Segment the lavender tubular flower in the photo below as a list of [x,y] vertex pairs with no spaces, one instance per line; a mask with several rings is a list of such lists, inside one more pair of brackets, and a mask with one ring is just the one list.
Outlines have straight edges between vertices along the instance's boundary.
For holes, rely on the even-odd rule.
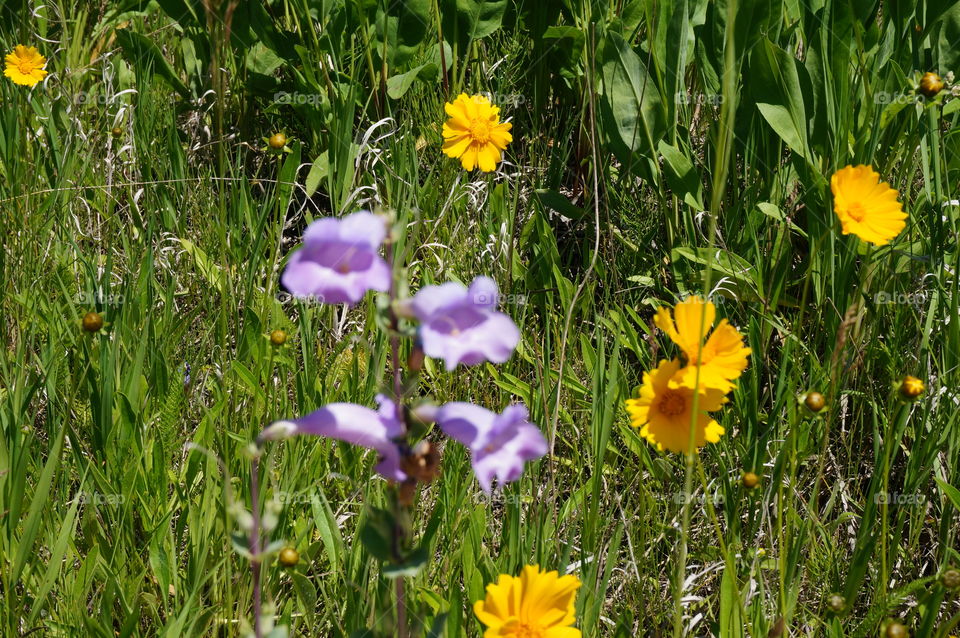
[[357,304],[369,290],[388,291],[391,278],[391,269],[379,252],[387,232],[384,220],[368,211],[360,211],[339,219],[330,217],[317,220],[305,230],[303,247],[293,253],[281,278],[282,283],[295,297],[312,297],[323,303],[336,304],[340,303]]
[[411,305],[414,314],[421,324],[419,334],[425,353],[431,357],[444,359],[446,370],[451,371],[460,363],[469,366],[485,362],[502,363],[509,359],[520,340],[520,332],[510,317],[495,309],[499,295],[496,283],[488,277],[481,276],[474,279],[469,288],[455,282],[426,286],[413,297]]
[[436,413],[436,422],[447,435],[463,444],[471,451],[473,468],[481,486],[489,495],[494,477],[501,484],[517,480],[521,475],[525,463],[544,456],[548,449],[547,442],[537,426],[529,422],[527,408],[521,404],[510,405],[499,415],[482,407],[463,402],[452,402],[441,406]]
[[389,397],[378,395],[379,410],[349,403],[332,403],[298,419],[274,422],[260,437],[267,440],[302,434],[326,437],[375,450],[382,456],[375,470],[389,480],[402,481],[408,477],[400,468],[400,451],[393,439],[403,435],[403,427],[396,417],[396,405]]

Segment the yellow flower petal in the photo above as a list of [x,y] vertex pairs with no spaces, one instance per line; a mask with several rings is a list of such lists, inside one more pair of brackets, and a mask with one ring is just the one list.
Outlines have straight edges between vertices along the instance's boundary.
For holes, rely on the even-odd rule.
[[464,169],[471,171],[478,167],[483,172],[496,171],[496,166],[502,159],[502,153],[513,140],[511,133],[512,124],[499,122],[499,108],[493,105],[487,97],[480,95],[469,96],[462,93],[451,102],[445,104],[444,109],[449,118],[441,128],[444,139],[443,152],[450,157],[459,158]]

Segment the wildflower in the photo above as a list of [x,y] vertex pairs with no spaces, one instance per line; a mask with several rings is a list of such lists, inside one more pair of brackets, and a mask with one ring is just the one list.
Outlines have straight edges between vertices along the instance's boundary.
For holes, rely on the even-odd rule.
[[285,331],[281,329],[275,329],[269,334],[270,341],[272,345],[278,347],[284,345],[287,339],[287,335]]
[[925,392],[925,386],[922,380],[912,376],[908,375],[903,378],[899,387],[899,393],[905,400],[912,401],[917,399]]
[[745,488],[749,489],[753,489],[757,487],[760,482],[760,478],[756,473],[752,472],[745,472],[742,476],[742,483]]
[[86,313],[82,319],[82,326],[84,331],[92,333],[98,332],[102,328],[104,323],[102,315],[92,311],[87,313]]
[[816,391],[809,392],[803,397],[803,401],[806,407],[812,412],[816,413],[821,411],[825,406],[825,399],[823,395]]
[[299,553],[293,547],[286,547],[280,551],[278,558],[279,562],[283,567],[288,568],[296,566],[299,561]]
[[271,149],[276,150],[281,150],[285,147],[287,143],[287,139],[285,135],[281,132],[277,132],[271,136],[268,140],[268,144]]
[[879,174],[869,165],[846,166],[831,176],[831,187],[834,198],[834,210],[841,223],[843,234],[854,234],[862,240],[878,245],[884,245],[894,238],[905,228],[907,215],[898,199],[898,192],[885,182],[881,182]]
[[293,253],[280,281],[296,297],[315,297],[321,303],[335,304],[339,303],[356,304],[369,290],[384,291],[389,289],[391,277],[390,267],[378,253],[386,235],[386,227],[382,219],[367,211],[361,211],[339,219],[330,217],[316,220],[305,230],[303,247]]
[[484,172],[494,171],[502,158],[502,153],[513,138],[509,131],[512,127],[512,123],[499,123],[499,108],[491,104],[489,99],[480,95],[468,96],[462,93],[452,103],[445,104],[445,110],[450,119],[443,125],[442,132],[444,139],[443,152],[451,158],[459,158],[465,170],[470,171],[477,167]]
[[499,296],[496,283],[488,277],[481,276],[474,279],[468,288],[459,283],[453,282],[423,287],[411,300],[412,312],[420,322],[419,336],[425,354],[431,357],[444,359],[447,371],[451,371],[460,363],[469,366],[484,362],[503,363],[509,359],[520,340],[520,331],[507,314],[495,310]]
[[954,568],[950,568],[943,573],[940,580],[942,585],[948,589],[956,589],[960,588],[960,570]]
[[905,625],[896,620],[889,623],[886,628],[884,635],[887,638],[909,638],[909,633]]
[[528,565],[523,568],[520,576],[516,577],[502,573],[496,583],[487,584],[485,598],[474,603],[474,614],[487,627],[484,638],[580,638],[582,632],[571,626],[576,622],[574,606],[576,592],[582,583],[573,575],[560,576],[556,571],[541,571],[539,567]]
[[919,90],[926,98],[933,98],[944,89],[944,83],[942,79],[938,74],[931,72],[927,72],[923,74],[919,83]]
[[13,51],[5,57],[6,67],[4,75],[12,80],[16,85],[33,86],[42,81],[48,72],[42,68],[47,61],[35,47],[29,47],[22,45],[17,45]]
[[523,404],[515,404],[508,407],[499,415],[485,408],[464,402],[451,402],[437,409],[434,419],[446,434],[464,445],[471,451],[474,472],[484,491],[490,494],[493,477],[501,484],[517,480],[521,475],[525,462],[540,458],[547,453],[547,442],[538,427],[528,421],[528,410]]
[[[676,380],[681,367],[678,359],[670,361],[663,360],[655,370],[644,374],[643,384],[639,389],[639,397],[627,400],[626,405],[633,426],[640,428],[640,435],[661,450],[666,449],[672,452],[687,452],[690,447],[691,426],[693,415],[694,390]],[[707,442],[716,443],[724,433],[724,428],[706,413],[718,409],[725,400],[723,391],[713,388],[701,388],[699,392],[696,419],[693,430],[693,442],[695,447],[701,447]]]
[[712,388],[726,393],[733,389],[733,381],[739,377],[748,364],[747,358],[752,349],[743,346],[743,338],[737,330],[723,318],[707,339],[707,334],[713,325],[716,313],[714,304],[697,296],[692,296],[676,305],[672,316],[667,308],[659,308],[653,322],[680,347],[686,358],[687,366],[680,371],[680,383],[690,388],[696,387],[698,382],[701,388]]
[[838,593],[832,593],[827,600],[827,604],[831,611],[836,614],[841,614],[846,610],[847,606],[844,596]]
[[402,436],[404,427],[397,417],[396,403],[384,395],[377,395],[379,410],[348,403],[332,403],[298,419],[274,422],[259,437],[260,441],[273,440],[301,434],[327,437],[375,450],[382,456],[375,470],[389,480],[402,481],[407,478],[400,466],[400,451],[393,439]]

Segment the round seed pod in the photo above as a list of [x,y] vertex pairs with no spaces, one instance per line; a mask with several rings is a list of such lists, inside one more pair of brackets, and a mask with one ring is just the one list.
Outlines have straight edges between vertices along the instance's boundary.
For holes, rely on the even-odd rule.
[[111,129],[111,134],[114,138],[118,138],[122,137],[123,133],[123,129],[119,127],[115,127]]
[[944,82],[938,74],[931,72],[926,72],[922,77],[919,84],[919,90],[926,98],[933,98],[944,89]]
[[275,150],[281,150],[286,146],[287,140],[286,136],[283,133],[277,132],[270,137],[268,143],[270,147]]
[[293,547],[286,547],[280,551],[278,558],[279,562],[283,567],[288,568],[296,566],[299,561],[299,554]]
[[104,323],[102,315],[92,311],[85,314],[82,320],[82,326],[84,331],[91,333],[95,333],[102,329]]
[[274,329],[270,334],[270,340],[272,345],[277,347],[282,346],[286,342],[287,338],[286,332],[280,329]]
[[815,413],[820,412],[826,406],[825,397],[820,392],[812,391],[807,393],[804,399],[804,403],[808,409]]
[[845,612],[847,607],[845,597],[838,593],[832,593],[827,599],[827,604],[829,608],[833,613],[838,614]]
[[955,589],[960,588],[960,570],[953,568],[949,568],[941,576],[941,584],[948,589]]
[[925,391],[925,385],[919,378],[908,375],[903,378],[899,387],[899,392],[902,397],[909,401],[913,401],[919,398]]
[[888,624],[884,634],[886,638],[909,638],[909,633],[905,625],[898,621],[894,620]]

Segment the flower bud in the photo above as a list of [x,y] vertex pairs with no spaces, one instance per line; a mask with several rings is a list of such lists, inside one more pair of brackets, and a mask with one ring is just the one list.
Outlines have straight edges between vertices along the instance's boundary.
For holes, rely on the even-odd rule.
[[887,626],[884,634],[886,638],[909,638],[909,633],[905,625],[898,621],[892,621]]
[[291,568],[297,565],[300,559],[299,554],[293,547],[286,547],[280,551],[278,558],[280,564],[286,568]]
[[804,404],[810,411],[816,413],[822,411],[826,404],[824,396],[820,393],[816,391],[811,391],[806,394],[804,398]]
[[439,468],[440,456],[436,446],[427,441],[420,441],[409,453],[401,459],[400,464],[401,470],[410,478],[420,482],[429,483],[439,474]]
[[838,614],[843,613],[847,608],[845,597],[838,593],[832,593],[827,599],[827,604],[832,613]]
[[270,334],[270,340],[272,345],[277,347],[282,346],[286,342],[287,338],[286,332],[280,329],[275,329]]
[[760,477],[756,473],[752,472],[745,472],[742,476],[742,483],[744,487],[751,490],[757,487],[760,483]]
[[82,326],[84,331],[92,333],[98,332],[103,326],[104,321],[100,314],[91,311],[85,314],[82,320]]
[[275,150],[281,150],[286,146],[287,140],[286,136],[282,132],[277,132],[270,137],[268,143],[270,147]]
[[258,437],[258,442],[283,440],[295,434],[297,430],[297,425],[290,421],[276,421],[267,427]]
[[928,98],[933,98],[944,89],[944,83],[938,74],[931,72],[926,72],[922,77],[919,84],[919,89],[922,94]]
[[924,393],[925,389],[923,381],[913,376],[908,375],[903,378],[899,387],[899,392],[902,397],[909,401],[913,401],[919,398]]
[[943,573],[940,580],[943,586],[949,589],[955,589],[960,588],[960,570],[954,568],[950,568]]
[[122,137],[123,133],[123,129],[119,127],[115,127],[111,129],[111,134],[114,138],[118,138]]

